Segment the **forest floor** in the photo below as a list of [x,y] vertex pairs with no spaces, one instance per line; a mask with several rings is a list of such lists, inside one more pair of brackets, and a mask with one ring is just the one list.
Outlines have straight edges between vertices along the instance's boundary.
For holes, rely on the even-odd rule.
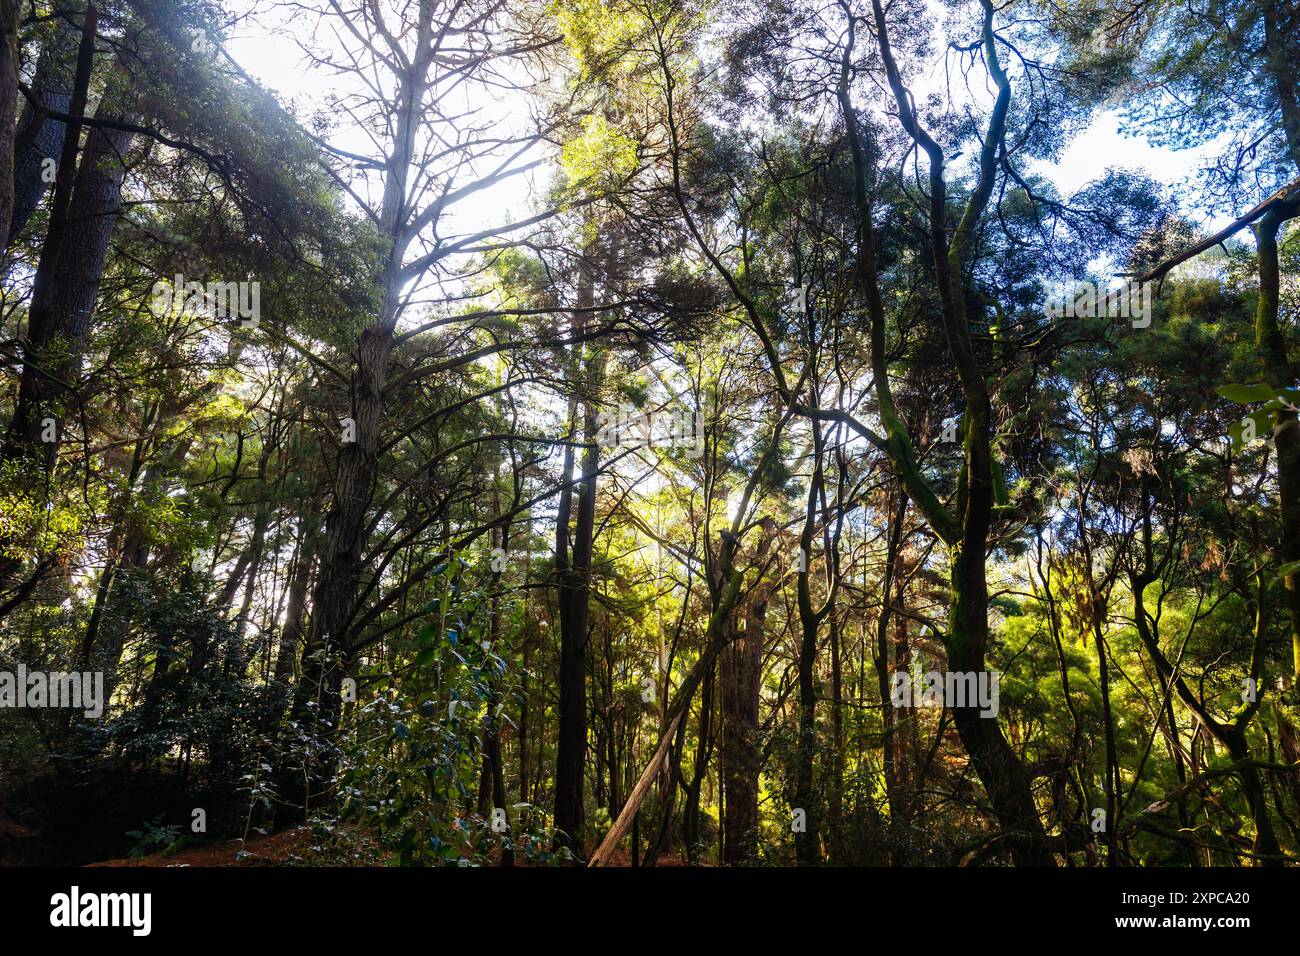
[[94,867],[238,867],[291,865],[301,862],[308,852],[311,836],[311,829],[300,827],[265,836],[256,837],[247,841],[233,840],[222,843],[187,847],[171,853],[161,852],[138,857],[112,859],[87,865]]
[[[243,867],[300,865],[310,856],[311,830],[303,826],[264,836],[253,837],[246,842],[234,840],[223,843],[188,847],[170,853],[160,852],[143,856],[112,859],[87,865],[94,867]],[[609,865],[615,867],[631,867],[631,859],[628,850],[620,848],[612,854]],[[685,867],[684,861],[674,856],[660,858],[657,867]],[[517,866],[528,867],[532,865],[521,861]]]

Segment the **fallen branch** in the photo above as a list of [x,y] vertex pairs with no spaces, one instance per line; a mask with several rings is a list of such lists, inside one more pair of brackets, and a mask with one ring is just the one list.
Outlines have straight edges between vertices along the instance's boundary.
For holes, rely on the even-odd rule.
[[605,865],[614,848],[630,828],[633,819],[668,753],[670,743],[685,711],[681,710],[671,721],[662,736],[655,754],[644,770],[618,817],[600,845],[590,858],[587,866],[596,867]]

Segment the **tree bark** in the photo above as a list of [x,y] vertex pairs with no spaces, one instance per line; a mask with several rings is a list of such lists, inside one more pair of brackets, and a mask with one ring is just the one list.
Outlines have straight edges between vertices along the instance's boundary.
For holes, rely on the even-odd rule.
[[[1257,245],[1259,277],[1259,290],[1254,333],[1256,351],[1269,385],[1278,390],[1294,388],[1295,377],[1279,322],[1280,275],[1277,238],[1282,225],[1295,211],[1293,204],[1272,207],[1253,227]],[[1284,408],[1276,413],[1272,437],[1276,443],[1281,534],[1278,549],[1279,564],[1300,561],[1300,424],[1294,411]],[[1285,597],[1289,615],[1292,655],[1293,683],[1300,686],[1300,574],[1290,574],[1285,579]]]
[[285,615],[285,624],[281,633],[273,673],[273,681],[278,685],[287,687],[292,677],[305,630],[307,602],[315,557],[315,541],[316,531],[314,524],[304,521],[301,531],[298,555],[290,585]]
[[724,835],[724,862],[731,865],[742,865],[754,862],[757,846],[759,762],[758,722],[760,675],[766,602],[758,605],[747,605],[734,623],[732,640],[722,653],[719,664],[722,729],[720,752],[723,787],[726,799],[722,822]]
[[54,22],[52,39],[39,53],[30,91],[40,105],[40,109],[25,101],[17,129],[13,161],[13,212],[7,240],[9,244],[18,238],[39,205],[49,185],[46,174],[47,162],[58,158],[64,146],[66,127],[64,121],[43,115],[43,110],[64,114],[70,114],[78,36],[60,17]]
[[558,835],[576,856],[582,856],[584,816],[583,786],[587,739],[586,658],[598,468],[596,413],[594,402],[589,397],[585,404],[584,439],[587,444],[582,460],[582,482],[579,486],[571,558],[561,574],[559,607],[561,632],[559,689],[559,733],[557,744],[555,825]]
[[4,120],[0,125],[0,250],[8,245],[13,219],[15,200],[14,160],[15,156],[15,127],[9,119],[16,114],[19,91],[19,39],[18,32],[21,3],[17,0],[0,0],[0,115]]
[[[79,126],[64,141],[58,166],[49,225],[33,285],[32,299],[28,314],[28,334],[15,409],[0,454],[3,460],[16,460],[40,448],[47,412],[58,422],[58,409],[50,405],[68,385],[57,378],[57,369],[70,367],[69,356],[80,351],[80,342],[70,341],[62,357],[53,350],[59,336],[70,337],[74,320],[72,302],[94,301],[104,260],[100,257],[99,271],[83,270],[80,254],[65,255],[64,245],[77,240],[77,231],[70,228],[74,215],[75,193],[81,193],[78,168]],[[69,113],[80,120],[84,113],[93,62],[97,10],[90,5],[85,16]],[[52,469],[57,456],[57,441],[47,442],[39,458],[47,475]],[[86,199],[80,211],[88,228],[104,224],[86,217],[95,185],[88,182]],[[101,163],[83,163],[88,175],[105,174]],[[72,287],[79,275],[94,282],[90,289]],[[97,138],[100,150],[113,139],[103,134]],[[120,179],[115,207],[120,206]],[[100,229],[106,251],[107,235]],[[90,246],[77,253],[94,251]]]

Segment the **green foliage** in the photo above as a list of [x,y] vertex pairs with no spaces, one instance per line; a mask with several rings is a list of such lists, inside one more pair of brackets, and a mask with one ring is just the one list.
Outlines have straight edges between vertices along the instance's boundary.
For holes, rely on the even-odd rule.
[[129,854],[133,858],[141,858],[174,845],[180,837],[180,828],[175,825],[163,825],[163,817],[160,815],[142,824],[140,829],[126,832],[126,836],[134,841]]
[[518,662],[508,651],[509,639],[495,646],[488,641],[484,622],[483,593],[470,585],[466,562],[457,557],[433,570],[438,595],[424,607],[429,619],[419,630],[415,643],[388,666],[361,673],[366,697],[356,704],[345,732],[339,778],[340,822],[374,828],[381,848],[399,865],[478,865],[504,850],[518,850],[528,861],[554,862],[543,816],[524,803],[510,807],[511,825],[507,831],[494,831],[491,815],[479,813],[474,801],[483,767],[483,736],[509,723],[506,707],[516,685]]

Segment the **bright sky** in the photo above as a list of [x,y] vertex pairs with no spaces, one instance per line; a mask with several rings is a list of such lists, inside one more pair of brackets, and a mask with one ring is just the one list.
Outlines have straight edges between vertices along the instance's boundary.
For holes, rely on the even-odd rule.
[[[1052,179],[1063,194],[1069,194],[1102,177],[1107,169],[1122,168],[1139,171],[1166,185],[1175,185],[1193,176],[1208,157],[1213,155],[1216,144],[1210,143],[1195,149],[1179,151],[1151,144],[1145,137],[1121,134],[1118,114],[1113,110],[1097,115],[1087,129],[1072,140],[1056,165],[1038,164],[1034,170]],[[1203,221],[1207,228],[1220,228],[1231,220],[1231,216],[1224,215]],[[1194,219],[1203,219],[1203,210],[1196,208],[1183,208],[1183,213]]]
[[[301,15],[286,22],[275,12],[247,22],[224,42],[225,49],[247,73],[277,93],[283,102],[305,116],[320,108],[329,94],[342,94],[356,89],[355,82],[345,85],[347,77],[329,74],[308,62],[294,37],[313,43],[323,43],[333,26],[322,22],[319,26]],[[549,173],[544,169],[505,180],[480,194],[476,201],[456,207],[456,231],[470,231],[524,218],[532,213],[532,195],[546,183]],[[499,117],[503,125],[518,118],[512,111],[522,106],[522,98],[513,103],[485,94],[481,88],[463,86],[462,90],[474,90],[465,106],[479,110],[488,117]],[[341,128],[329,137],[330,144],[366,155],[374,155],[373,145],[360,131]],[[230,6],[250,5],[253,0],[235,0]]]
[[[1154,145],[1141,136],[1121,135],[1116,112],[1100,113],[1087,130],[1077,136],[1063,152],[1057,165],[1039,164],[1033,170],[1051,178],[1065,195],[1101,177],[1108,168],[1123,168],[1140,171],[1165,184],[1174,185],[1192,176],[1213,146],[1180,152]],[[275,91],[287,102],[308,109],[319,104],[334,78],[311,72],[305,67],[301,51],[288,35],[264,32],[251,22],[226,42],[226,48],[247,72]],[[532,198],[537,188],[545,183],[549,172],[544,169],[524,177],[518,177],[497,186],[475,203],[471,215],[484,224],[524,218],[532,211]],[[484,101],[484,107],[507,118],[509,104]],[[300,21],[289,23],[289,29],[311,29]],[[1205,223],[1209,227],[1227,222],[1227,216]],[[1202,213],[1197,209],[1183,210],[1194,218]]]

